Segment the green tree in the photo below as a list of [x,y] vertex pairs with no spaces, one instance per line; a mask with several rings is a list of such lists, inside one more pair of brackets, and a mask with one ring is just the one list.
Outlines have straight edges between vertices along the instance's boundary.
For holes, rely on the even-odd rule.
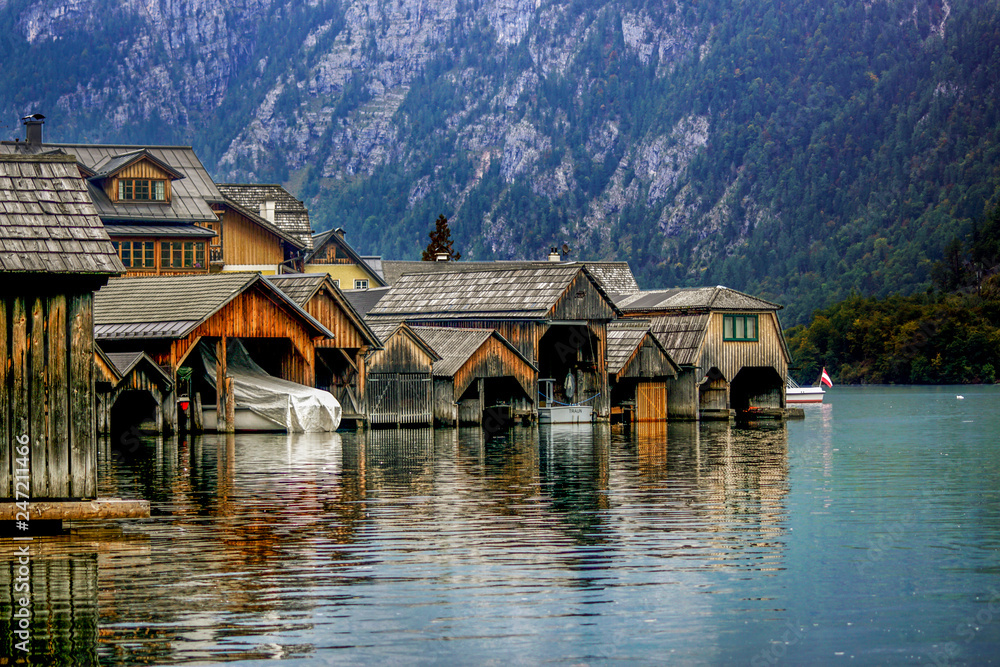
[[437,261],[437,254],[447,254],[449,261],[460,260],[461,254],[453,250],[453,242],[447,218],[441,213],[436,222],[435,230],[429,233],[430,242],[422,254],[422,261]]

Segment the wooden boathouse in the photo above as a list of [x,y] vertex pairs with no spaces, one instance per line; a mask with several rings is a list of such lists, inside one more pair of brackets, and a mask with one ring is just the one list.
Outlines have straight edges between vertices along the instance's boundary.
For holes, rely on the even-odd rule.
[[330,391],[342,406],[344,419],[353,421],[364,420],[364,399],[366,384],[366,357],[370,351],[382,347],[379,340],[327,273],[308,274],[286,274],[266,278],[270,283],[277,287],[303,309],[331,331],[335,337],[316,341],[316,387]]
[[169,374],[143,351],[105,353],[99,346],[95,346],[95,382],[97,409],[97,433],[111,436],[111,446],[119,446],[130,435],[140,432],[164,432],[166,416],[174,396],[174,386]]
[[[97,502],[97,440],[95,432],[93,306],[93,293],[111,278],[124,272],[71,155],[30,156],[0,155],[0,348],[4,362],[0,370],[0,521],[13,520],[18,512],[14,499],[31,501],[30,519],[46,520],[116,515],[113,509]],[[137,514],[148,516],[148,505],[132,503]]]
[[370,352],[366,360],[367,372],[367,386],[365,394],[365,409],[370,426],[413,426],[432,425],[434,420],[433,397],[433,365],[442,357],[406,324],[384,320],[368,324],[382,342],[382,347]]
[[[258,273],[245,273],[113,279],[94,296],[94,331],[102,349],[109,355],[120,352],[145,352],[157,364],[166,369],[175,388],[181,367],[191,368],[195,379],[201,376],[197,371],[200,360],[192,353],[202,341],[216,346],[218,377],[226,377],[227,338],[239,338],[254,360],[271,375],[312,387],[316,376],[315,342],[333,338],[334,334]],[[225,414],[226,389],[216,392],[201,385],[203,404],[216,403],[220,415]],[[164,425],[169,430],[177,429],[176,396],[166,405]]]
[[610,411],[606,346],[608,322],[618,317],[620,312],[600,283],[583,264],[552,262],[507,268],[500,265],[482,270],[407,274],[400,276],[393,286],[368,313],[368,321],[405,321],[413,326],[441,326],[495,330],[538,370],[533,380],[548,378],[554,380],[556,401],[591,405],[597,419],[608,419]]
[[442,357],[432,367],[434,394],[434,418],[436,423],[444,425],[482,424],[486,410],[491,410],[496,415],[503,411],[506,420],[530,417],[534,403],[536,367],[496,331],[484,329],[464,329],[448,327],[413,327],[413,331]]
[[669,399],[666,382],[677,377],[679,369],[655,336],[651,332],[648,320],[615,320],[608,324],[608,367],[612,415],[620,415],[624,422],[666,421]]
[[781,306],[722,286],[714,287],[643,291],[619,300],[618,305],[627,317],[649,320],[652,332],[681,369],[677,379],[668,381],[669,402],[667,415],[673,419],[729,419],[733,414],[752,410],[782,410],[785,406],[785,387],[790,356],[777,313]]

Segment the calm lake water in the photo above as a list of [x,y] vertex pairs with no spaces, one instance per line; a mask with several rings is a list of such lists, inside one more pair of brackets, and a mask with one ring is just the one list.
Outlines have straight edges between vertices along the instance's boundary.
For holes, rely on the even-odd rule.
[[[743,426],[675,424],[629,435],[603,427],[520,429],[488,439],[477,429],[341,433],[332,436],[212,435],[186,441],[145,439],[129,457],[104,457],[101,495],[150,499],[152,519],[74,528],[74,535],[35,539],[32,544],[32,655],[34,664],[203,664],[228,661],[258,664],[277,659],[308,665],[483,664],[487,665],[688,664],[1000,664],[1000,387],[835,387],[821,406],[807,406],[804,421]],[[0,653],[16,654],[10,634],[16,559],[8,542],[0,556]]]

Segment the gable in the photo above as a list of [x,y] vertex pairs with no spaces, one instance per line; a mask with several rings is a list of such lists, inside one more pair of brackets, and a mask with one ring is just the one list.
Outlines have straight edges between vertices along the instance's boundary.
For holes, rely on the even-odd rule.
[[597,285],[587,272],[581,271],[564,291],[550,311],[549,315],[552,320],[613,320],[616,314],[615,306]]

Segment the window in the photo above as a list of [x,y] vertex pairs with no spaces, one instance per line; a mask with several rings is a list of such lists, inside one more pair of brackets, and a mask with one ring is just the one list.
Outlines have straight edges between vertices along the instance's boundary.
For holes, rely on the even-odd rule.
[[354,282],[354,289],[368,289],[369,285],[369,281],[366,279],[356,279]]
[[203,268],[205,264],[205,242],[173,242],[161,241],[161,270],[173,268]]
[[727,314],[723,316],[723,340],[728,341],[758,341],[758,322],[757,315]]
[[155,269],[155,242],[151,241],[129,241],[113,241],[112,243],[118,253],[119,257],[126,268],[141,269]]
[[164,180],[141,179],[119,179],[118,184],[118,197],[119,201],[165,201],[166,197],[165,193],[166,189]]

